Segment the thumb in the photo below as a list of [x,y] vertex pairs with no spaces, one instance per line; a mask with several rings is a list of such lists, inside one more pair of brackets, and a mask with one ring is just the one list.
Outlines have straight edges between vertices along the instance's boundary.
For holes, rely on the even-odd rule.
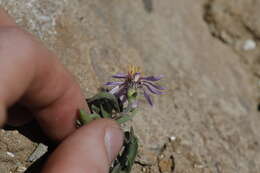
[[106,119],[100,119],[93,122],[76,130],[73,134],[64,140],[54,152],[48,160],[43,170],[43,173],[55,173],[59,172],[68,173],[108,173],[109,169],[111,163],[116,157],[121,148],[123,141],[123,134],[118,124],[112,120]]

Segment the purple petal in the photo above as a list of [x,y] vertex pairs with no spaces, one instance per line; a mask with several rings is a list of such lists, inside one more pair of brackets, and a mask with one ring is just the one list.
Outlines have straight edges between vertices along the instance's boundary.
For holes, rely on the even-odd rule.
[[158,95],[162,95],[164,93],[160,91],[155,88],[151,85],[147,84],[143,84],[150,92]]
[[141,74],[142,73],[139,72],[135,73],[134,78],[134,82],[137,82],[140,78]]
[[123,104],[127,101],[127,97],[125,95],[121,95],[120,98],[120,99]]
[[153,106],[153,103],[151,98],[149,94],[146,94],[148,93],[144,90],[143,89],[144,93],[144,96],[150,105]]
[[120,86],[116,86],[110,90],[109,93],[113,94],[117,93],[120,89]]
[[115,87],[111,90],[108,92],[114,95],[118,98],[119,98],[124,95],[126,95],[126,91],[127,89],[125,85],[119,85]]
[[116,78],[124,79],[128,77],[128,74],[127,74],[120,73],[116,74],[111,77]]
[[154,83],[147,81],[142,81],[145,83],[150,85],[159,90],[165,90],[167,89],[158,85],[155,85]]
[[156,81],[158,81],[164,77],[163,75],[158,75],[160,76],[155,77],[157,76],[154,76],[142,77],[141,80]]
[[116,97],[120,98],[121,96],[125,95],[127,90],[125,86],[122,86],[116,94],[115,92]]
[[125,82],[108,82],[104,85],[111,86],[117,86],[123,84]]

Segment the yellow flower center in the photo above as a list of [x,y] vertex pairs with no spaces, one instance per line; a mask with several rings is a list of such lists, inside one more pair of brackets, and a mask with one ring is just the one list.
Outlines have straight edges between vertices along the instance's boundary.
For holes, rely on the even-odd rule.
[[128,69],[128,73],[132,76],[137,73],[141,71],[141,68],[137,66],[131,65],[130,65]]

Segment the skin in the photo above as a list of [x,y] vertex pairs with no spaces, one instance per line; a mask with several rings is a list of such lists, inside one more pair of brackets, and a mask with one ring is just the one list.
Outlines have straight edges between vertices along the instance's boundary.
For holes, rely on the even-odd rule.
[[79,86],[71,75],[58,60],[56,55],[43,46],[37,39],[17,26],[4,10],[0,8],[0,106],[0,125],[7,123],[15,125],[21,125],[35,118],[39,123],[44,132],[52,139],[61,143],[48,160],[42,172],[44,173],[61,172],[67,173],[82,172],[99,173],[108,172],[109,166],[112,161],[120,150],[122,145],[123,135],[118,124],[111,120],[105,119],[93,121],[93,122],[76,130],[75,127],[75,121],[77,118],[77,110],[82,108],[88,111],[83,94]]

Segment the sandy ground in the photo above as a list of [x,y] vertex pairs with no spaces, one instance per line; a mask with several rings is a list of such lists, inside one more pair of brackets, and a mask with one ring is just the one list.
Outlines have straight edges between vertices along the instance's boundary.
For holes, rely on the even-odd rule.
[[[93,95],[102,84],[108,80],[113,73],[125,71],[130,63],[141,66],[145,74],[162,74],[166,76],[162,83],[168,90],[165,96],[154,98],[156,106],[151,108],[142,101],[143,109],[134,119],[133,124],[141,143],[140,152],[136,163],[133,172],[170,173],[260,173],[260,117],[258,112],[260,77],[259,59],[260,51],[259,43],[260,39],[259,1],[253,0],[165,0],[161,1],[151,0],[112,0],[108,1],[100,0],[89,1],[85,0],[0,0],[0,6],[5,7],[21,26],[35,35],[44,42],[47,46],[58,54],[61,60],[77,78],[87,97]],[[31,164],[27,160],[40,141],[32,141],[13,131],[0,131],[0,173],[21,172]],[[17,148],[11,144],[20,142]]]

